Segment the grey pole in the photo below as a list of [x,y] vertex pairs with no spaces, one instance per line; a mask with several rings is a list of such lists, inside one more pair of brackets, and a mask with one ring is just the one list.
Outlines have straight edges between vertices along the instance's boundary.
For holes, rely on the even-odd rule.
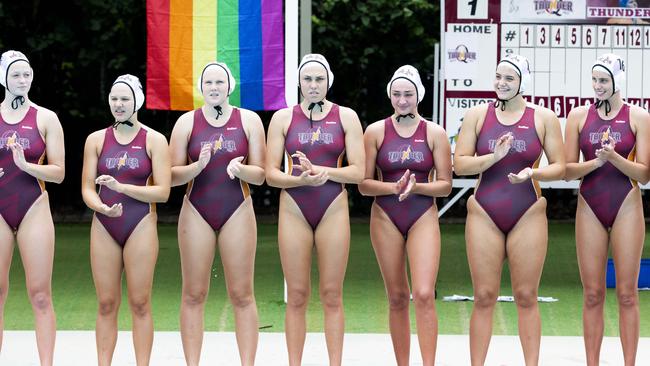
[[300,27],[299,49],[300,57],[304,56],[305,54],[312,53],[312,42],[311,38],[312,31],[311,27],[312,27],[311,19],[312,13],[312,0],[300,0]]

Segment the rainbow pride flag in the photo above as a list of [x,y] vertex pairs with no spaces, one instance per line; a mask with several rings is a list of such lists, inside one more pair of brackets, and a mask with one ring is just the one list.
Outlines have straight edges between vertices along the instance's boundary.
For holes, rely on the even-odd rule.
[[216,60],[227,63],[238,83],[229,100],[232,105],[254,110],[275,110],[285,107],[283,0],[147,0],[147,54],[146,105],[148,109],[176,110],[190,110],[202,106],[202,97],[196,86],[202,69],[208,62]]

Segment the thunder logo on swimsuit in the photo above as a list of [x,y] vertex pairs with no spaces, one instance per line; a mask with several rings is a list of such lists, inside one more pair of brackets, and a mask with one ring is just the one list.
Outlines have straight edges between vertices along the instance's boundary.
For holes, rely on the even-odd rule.
[[311,129],[307,132],[298,133],[298,137],[300,144],[331,144],[334,142],[332,133],[322,132],[321,127],[319,127],[315,130]]
[[211,145],[213,155],[220,151],[232,152],[236,150],[236,144],[234,140],[229,140],[224,138],[223,134],[216,134],[211,136],[209,141],[201,141],[201,148],[206,145]]
[[[527,151],[526,146],[526,141],[524,140],[519,140],[514,137],[513,140],[511,147],[508,154],[519,153]],[[498,140],[499,139],[490,139],[488,142],[488,147],[490,151],[490,152],[494,152],[495,147]]]
[[414,161],[418,163],[424,161],[424,156],[423,152],[419,151],[413,151],[410,145],[404,145],[400,147],[399,151],[388,151],[388,159],[390,163],[394,163],[398,162],[403,163],[407,161]]
[[111,169],[115,169],[119,170],[124,167],[127,167],[131,169],[137,169],[139,166],[139,161],[137,158],[133,158],[129,157],[127,151],[123,151],[118,153],[116,157],[106,158],[106,168]]
[[10,145],[16,143],[20,144],[24,151],[30,148],[30,143],[29,139],[25,138],[21,138],[19,134],[16,131],[10,130],[4,133],[0,139],[0,148],[5,147],[7,151],[10,149]]
[[604,137],[604,135],[608,134],[608,137],[612,139],[617,143],[621,142],[621,133],[616,131],[612,130],[610,125],[604,125],[599,128],[597,132],[593,132],[589,133],[589,140],[592,145],[598,144],[602,144],[603,140],[607,140],[607,136]]

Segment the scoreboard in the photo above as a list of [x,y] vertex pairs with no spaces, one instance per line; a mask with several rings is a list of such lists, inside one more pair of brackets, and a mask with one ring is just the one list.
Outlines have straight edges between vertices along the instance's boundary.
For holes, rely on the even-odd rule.
[[599,54],[616,53],[626,61],[626,82],[621,88],[622,95],[628,102],[650,109],[650,1],[630,0],[554,0],[447,0],[441,12],[442,44],[441,95],[438,114],[448,134],[453,149],[465,111],[473,105],[494,101],[493,82],[497,61],[508,53],[520,54],[528,58],[531,68],[532,84],[524,94],[526,100],[553,110],[560,119],[563,129],[566,117],[572,108],[593,102],[593,90],[591,86],[591,66]]

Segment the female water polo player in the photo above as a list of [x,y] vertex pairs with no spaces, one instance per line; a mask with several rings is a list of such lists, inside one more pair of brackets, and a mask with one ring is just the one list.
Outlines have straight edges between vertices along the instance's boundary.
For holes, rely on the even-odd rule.
[[387,93],[394,111],[392,115],[369,126],[364,135],[366,158],[365,180],[359,186],[360,193],[376,197],[371,210],[370,228],[371,240],[382,273],[390,307],[389,324],[397,365],[409,365],[410,341],[410,321],[409,317],[410,291],[405,259],[408,257],[419,344],[424,365],[434,365],[438,329],[435,305],[435,287],[440,256],[440,234],[435,197],[446,197],[452,189],[451,150],[447,136],[443,128],[436,124],[425,120],[418,114],[418,103],[422,101],[425,90],[417,70],[413,66],[405,65],[396,70],[387,86]]
[[[138,78],[127,74],[117,78],[110,89],[109,106],[115,121],[111,126],[94,132],[88,136],[85,146],[82,179],[82,195],[87,206],[95,212],[91,225],[90,246],[91,266],[99,304],[96,323],[96,340],[99,366],[110,365],[117,340],[117,316],[121,300],[122,274],[126,274],[127,290],[133,325],[133,339],[137,365],[149,365],[153,339],[153,323],[151,311],[151,295],[154,272],[158,251],[157,216],[155,210],[155,202],[166,202],[170,191],[171,170],[167,141],[164,136],[139,121],[137,113],[144,103],[144,95]],[[99,193],[95,190],[99,184]]]
[[[300,104],[275,112],[269,127],[266,171],[268,184],[282,189],[280,198],[278,239],[282,266],[287,285],[288,296],[285,321],[285,329],[290,365],[300,365],[306,332],[305,316],[311,288],[310,277],[312,250],[315,244],[318,255],[319,279],[319,290],[325,317],[325,333],[330,365],[341,365],[344,329],[344,315],[342,301],[342,291],[349,250],[350,236],[347,192],[344,188],[345,183],[359,183],[363,180],[364,167],[363,133],[359,119],[353,110],[337,105],[326,99],[327,93],[333,82],[333,74],[325,58],[318,54],[310,54],[303,57],[298,70],[300,90],[304,99]],[[347,158],[348,165],[343,166],[343,155]],[[284,159],[286,172],[280,170]]]
[[[547,236],[546,200],[542,197],[538,182],[562,179],[565,169],[562,136],[559,122],[552,110],[527,103],[521,94],[529,86],[530,72],[527,59],[518,55],[511,55],[502,59],[497,66],[494,83],[497,102],[472,107],[465,115],[454,156],[454,169],[458,175],[480,175],[474,194],[467,202],[466,242],[475,300],[470,325],[470,349],[472,365],[484,365],[491,337],[493,312],[499,292],[503,261],[508,258],[513,292],[518,312],[519,335],[526,365],[537,365],[541,338],[541,323],[537,300],[538,288],[547,249]],[[538,167],[543,151],[546,155],[549,163],[546,167]]]
[[[639,334],[639,302],[637,284],[645,233],[645,223],[640,190],[636,181],[646,183],[650,178],[650,116],[645,109],[625,103],[621,95],[621,88],[625,79],[625,67],[623,59],[613,54],[606,54],[599,57],[592,67],[592,84],[597,102],[590,106],[583,106],[572,110],[567,118],[566,139],[567,180],[581,178],[576,215],[576,240],[578,261],[583,288],[583,317],[584,339],[588,366],[598,365],[604,328],[604,307],[606,288],[606,266],[608,251],[611,246],[616,272],[616,289],[619,308],[619,327],[625,365],[631,365],[635,363]],[[583,162],[579,161],[580,153],[584,156]]]
[[181,310],[181,333],[187,365],[199,365],[203,335],[205,302],[207,297],[215,251],[218,246],[224,270],[227,291],[235,314],[236,336],[242,365],[254,365],[258,338],[258,317],[253,288],[254,267],[257,238],[256,221],[248,184],[261,185],[264,180],[265,143],[264,128],[258,115],[251,111],[229,105],[229,96],[235,88],[236,81],[226,64],[212,61],[205,66],[199,78],[197,87],[203,96],[204,102],[203,106],[180,117],[173,130],[170,146],[172,158],[172,185],[190,184],[179,216],[178,233],[183,279]]
[[52,365],[56,330],[56,323],[51,294],[51,282],[54,252],[55,232],[44,182],[62,183],[65,173],[65,160],[63,131],[58,118],[53,112],[32,102],[28,95],[33,81],[34,73],[26,56],[20,52],[11,50],[2,54],[0,61],[0,83],[5,89],[5,96],[0,106],[0,217],[0,313],[0,347],[2,342],[3,312],[8,292],[9,276],[15,239],[18,245],[25,273],[27,291],[34,313],[37,346],[41,365]]

